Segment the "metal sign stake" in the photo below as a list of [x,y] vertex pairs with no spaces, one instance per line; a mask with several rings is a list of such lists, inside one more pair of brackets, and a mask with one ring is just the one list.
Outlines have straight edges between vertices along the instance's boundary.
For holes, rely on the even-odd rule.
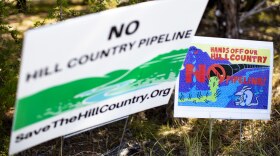
[[240,148],[239,146],[240,150],[241,153],[242,150],[242,135],[243,137],[242,130],[242,120],[240,120]]
[[122,135],[120,140],[120,144],[118,150],[118,155],[120,155],[120,151],[122,146],[125,133],[127,128],[128,120],[130,116],[129,115],[126,119],[124,126]]

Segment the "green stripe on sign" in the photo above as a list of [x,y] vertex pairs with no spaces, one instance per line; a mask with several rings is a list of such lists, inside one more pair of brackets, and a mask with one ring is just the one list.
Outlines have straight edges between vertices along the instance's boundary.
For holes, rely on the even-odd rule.
[[174,81],[178,75],[180,67],[181,67],[187,52],[187,49],[182,49],[180,50],[175,50],[165,54],[160,55],[149,61],[131,70],[119,70],[111,72],[102,77],[95,77],[82,79],[49,88],[36,93],[30,96],[17,100],[16,117],[15,122],[13,127],[13,131],[19,130],[19,129],[55,116],[67,111],[86,106],[88,105],[84,103],[92,104],[107,99],[140,89],[162,83],[160,82]]

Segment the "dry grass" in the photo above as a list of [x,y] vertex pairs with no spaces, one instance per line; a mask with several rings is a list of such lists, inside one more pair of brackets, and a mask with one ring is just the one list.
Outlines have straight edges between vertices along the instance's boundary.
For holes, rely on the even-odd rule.
[[[236,120],[213,120],[212,129],[210,129],[210,124],[208,119],[176,119],[172,118],[173,104],[173,99],[171,99],[168,105],[153,109],[130,116],[129,120],[128,127],[125,133],[124,142],[121,152],[125,153],[128,148],[130,152],[135,151],[129,155],[187,155],[191,156],[200,155],[237,155],[280,155],[280,60],[279,56],[280,42],[280,30],[279,32],[280,15],[276,14],[272,11],[256,15],[245,23],[241,24],[244,31],[242,38],[247,39],[264,40],[273,41],[275,46],[275,58],[273,80],[272,117],[270,121],[254,121],[244,120],[242,123],[242,142],[240,142],[240,121]],[[76,156],[81,155],[116,155],[123,129],[124,120],[98,128],[94,129],[66,139],[57,138],[22,152],[16,155],[61,155],[59,154]],[[46,11],[54,4],[45,4],[33,9],[33,14],[16,14],[10,15],[6,20],[13,27],[9,28],[20,31],[19,38],[21,38],[24,31],[33,27],[36,22],[38,25],[52,23],[58,21],[55,19],[49,19]],[[212,8],[202,21],[197,34],[207,36],[217,36],[214,20],[214,11]],[[87,7],[80,4],[70,6],[72,10],[79,12],[86,12]],[[12,108],[6,113],[9,118],[5,126],[11,126],[11,120]],[[4,138],[4,145],[7,145],[9,137]],[[5,39],[12,40],[11,36],[6,34]],[[19,64],[13,59],[14,63]],[[209,145],[211,141],[211,149]],[[210,134],[212,139],[209,139]]]

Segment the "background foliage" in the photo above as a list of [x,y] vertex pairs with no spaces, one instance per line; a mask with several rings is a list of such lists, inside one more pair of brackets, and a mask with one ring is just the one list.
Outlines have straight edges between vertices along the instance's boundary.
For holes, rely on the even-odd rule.
[[[280,155],[280,73],[279,59],[280,39],[280,13],[279,0],[210,0],[207,7],[199,27],[197,34],[202,36],[225,37],[270,41],[274,42],[275,53],[274,62],[272,112],[272,119],[269,121],[254,121],[244,120],[241,126],[243,131],[240,142],[240,121],[234,120],[183,119],[175,119],[172,117],[173,107],[173,99],[171,99],[168,105],[143,112],[130,116],[127,129],[125,132],[124,145],[120,148],[123,155],[220,155]],[[7,155],[9,143],[9,137],[12,124],[12,118],[14,111],[14,106],[21,54],[23,34],[27,29],[33,28],[71,18],[118,7],[144,2],[145,0],[60,0],[53,1],[49,0],[0,0],[0,155]],[[81,134],[67,139],[55,139],[27,150],[18,154],[19,155],[116,155],[118,150],[119,142],[123,129],[124,121],[120,121],[113,124],[107,125]],[[211,121],[214,127],[209,127]],[[210,135],[212,139],[208,139]]]

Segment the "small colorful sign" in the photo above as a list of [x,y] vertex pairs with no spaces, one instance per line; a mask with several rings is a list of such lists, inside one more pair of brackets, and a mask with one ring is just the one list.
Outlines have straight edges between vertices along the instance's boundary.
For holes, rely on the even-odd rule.
[[143,3],[136,5],[115,9],[68,20],[55,24],[31,30],[25,33],[21,68],[16,101],[16,108],[10,144],[10,154],[16,153],[51,139],[101,125],[140,111],[167,104],[172,92],[177,77],[187,51],[187,43],[195,33],[207,3],[207,0],[164,0]]
[[177,81],[175,104],[175,117],[204,118],[244,119],[270,119],[272,83],[273,61],[273,42],[267,42],[219,38],[203,37],[193,37],[192,43],[188,50],[183,67],[180,72],[180,75]]

